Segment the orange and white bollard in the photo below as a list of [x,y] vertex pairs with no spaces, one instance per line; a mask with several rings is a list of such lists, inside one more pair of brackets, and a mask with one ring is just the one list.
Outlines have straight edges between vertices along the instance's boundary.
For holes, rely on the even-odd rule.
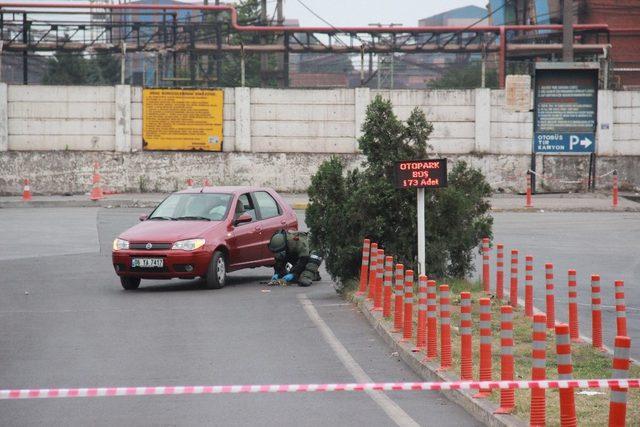
[[427,338],[427,275],[419,275],[418,294],[418,317],[417,322],[416,347],[412,350],[415,352],[426,350]]
[[554,278],[553,271],[553,263],[546,263],[545,266],[546,292],[546,304],[547,326],[548,329],[553,329],[555,324],[555,307],[554,286],[553,282]]
[[592,319],[592,347],[603,351],[602,325],[601,304],[601,297],[600,276],[594,273],[591,277],[591,297]]
[[615,296],[616,314],[617,336],[627,336],[626,308],[625,303],[624,286],[624,282],[621,280],[617,280],[615,283]]
[[376,276],[377,271],[378,247],[377,243],[371,243],[370,255],[369,272],[368,283],[367,296],[367,300],[373,300],[374,296]]
[[440,334],[441,340],[440,353],[441,357],[440,358],[441,362],[439,370],[447,370],[451,368],[452,361],[451,346],[451,328],[450,321],[451,317],[450,308],[450,299],[449,286],[445,284],[440,286]]
[[[533,319],[532,350],[532,367],[531,380],[546,380],[546,316],[543,314],[534,314]],[[544,388],[531,388],[530,413],[530,426],[546,426],[546,392]]]
[[92,179],[92,190],[90,196],[90,200],[96,201],[105,198],[100,184],[101,178],[99,172],[99,163],[95,161],[94,165],[94,169]]
[[204,178],[203,183],[203,187],[208,187],[210,186],[210,182],[208,178]]
[[533,289],[533,256],[527,255],[525,258],[525,315],[530,318],[533,317],[533,298],[534,294]]
[[[618,379],[622,380],[628,378],[628,372],[630,363],[629,356],[631,341],[630,337],[622,336],[616,336],[612,368],[612,379]],[[624,427],[626,424],[627,400],[628,388],[614,387],[612,385],[610,393],[609,427]]]
[[526,182],[527,180],[526,197],[526,203],[525,207],[530,208],[534,207],[533,206],[532,201],[532,173],[528,171],[527,170],[527,175]]
[[518,257],[519,251],[514,248],[511,252],[511,257],[510,280],[510,305],[515,309],[518,305]]
[[485,294],[490,294],[490,238],[482,238],[482,257],[483,261],[482,280],[484,290]]
[[613,170],[613,176],[612,197],[612,205],[614,208],[618,207],[618,195],[619,197],[618,190],[618,175],[617,170]]
[[577,300],[577,289],[576,272],[573,268],[568,271],[568,286],[569,308],[569,317],[570,337],[573,342],[580,342],[579,327],[578,311]]
[[187,189],[192,189],[194,185],[194,180],[190,178],[189,179],[188,178],[186,182],[187,184]]
[[461,362],[460,379],[463,381],[472,381],[473,379],[472,341],[472,325],[471,302],[471,292],[461,292],[460,297],[461,304],[460,309],[460,326],[459,330],[461,343],[460,342]]
[[387,318],[391,316],[391,300],[392,290],[393,268],[393,257],[387,256],[385,260],[385,266],[383,288],[383,317]]
[[[491,300],[488,298],[479,298],[480,310],[480,343],[479,372],[479,381],[492,381],[492,340],[491,317]],[[487,389],[481,389],[473,396],[477,398],[486,398],[491,394],[491,390]]]
[[384,267],[385,254],[384,249],[378,248],[377,255],[377,268],[375,277],[374,288],[374,300],[372,311],[382,311],[382,299]]
[[427,343],[426,360],[433,360],[438,357],[437,342],[437,288],[436,281],[432,280],[427,280]]
[[23,184],[23,191],[22,200],[24,201],[28,201],[32,200],[32,194],[30,188],[30,183],[29,179],[24,179]]
[[496,244],[497,251],[496,272],[496,297],[499,301],[503,301],[504,296],[504,244]]
[[394,327],[393,332],[401,332],[403,328],[403,320],[404,278],[404,264],[397,264],[395,271],[394,296]]
[[[513,310],[512,306],[501,306],[501,381],[514,381],[514,362],[513,349],[514,345],[513,332]],[[515,389],[502,389],[500,393],[500,406],[496,411],[497,414],[510,414],[515,408]]]
[[[572,376],[573,370],[571,354],[571,346],[569,332],[569,325],[561,323],[555,326],[556,339],[557,368],[559,380],[572,380]],[[560,388],[558,391],[560,398],[560,423],[561,427],[577,427],[577,421],[575,407],[575,402],[574,389],[570,388]]]
[[413,270],[407,270],[405,274],[405,294],[404,299],[403,324],[403,336],[400,342],[406,342],[411,341],[413,333],[413,292],[414,274]]
[[360,274],[360,278],[359,289],[355,295],[359,296],[363,295],[366,291],[369,266],[370,249],[371,243],[369,239],[364,239],[363,247],[362,252],[362,260]]

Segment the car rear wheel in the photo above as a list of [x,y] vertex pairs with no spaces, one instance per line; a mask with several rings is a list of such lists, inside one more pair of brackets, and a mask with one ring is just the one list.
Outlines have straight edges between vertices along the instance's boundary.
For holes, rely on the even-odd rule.
[[220,251],[215,251],[210,262],[205,279],[205,284],[207,288],[214,289],[219,289],[224,287],[226,282],[226,263],[225,254]]
[[140,284],[141,280],[140,278],[130,277],[121,277],[120,279],[122,287],[126,290],[134,290],[138,288]]

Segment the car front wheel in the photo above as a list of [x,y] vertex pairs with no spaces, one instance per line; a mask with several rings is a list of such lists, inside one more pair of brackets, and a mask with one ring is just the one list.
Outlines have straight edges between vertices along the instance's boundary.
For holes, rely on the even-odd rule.
[[121,277],[120,279],[122,287],[126,290],[134,290],[138,288],[140,284],[141,280],[140,278],[130,277]]
[[205,284],[207,288],[214,289],[219,289],[225,287],[226,277],[226,261],[224,253],[220,251],[215,251],[210,262],[205,279]]

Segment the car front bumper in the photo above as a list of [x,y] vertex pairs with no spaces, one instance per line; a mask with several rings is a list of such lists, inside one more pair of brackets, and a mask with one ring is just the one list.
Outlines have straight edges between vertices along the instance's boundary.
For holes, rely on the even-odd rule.
[[[112,251],[112,260],[115,271],[118,276],[125,277],[138,277],[144,279],[153,279],[190,278],[201,277],[205,275],[212,255],[208,250],[198,250],[190,252],[177,250],[157,251],[122,250]],[[148,268],[132,267],[132,258],[163,258],[163,268]],[[190,265],[191,271],[188,270]]]

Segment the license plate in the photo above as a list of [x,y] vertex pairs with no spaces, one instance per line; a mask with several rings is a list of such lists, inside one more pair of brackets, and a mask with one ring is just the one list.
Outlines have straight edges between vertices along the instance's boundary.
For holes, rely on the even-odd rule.
[[132,267],[134,268],[138,267],[143,268],[163,268],[163,258],[132,258]]

